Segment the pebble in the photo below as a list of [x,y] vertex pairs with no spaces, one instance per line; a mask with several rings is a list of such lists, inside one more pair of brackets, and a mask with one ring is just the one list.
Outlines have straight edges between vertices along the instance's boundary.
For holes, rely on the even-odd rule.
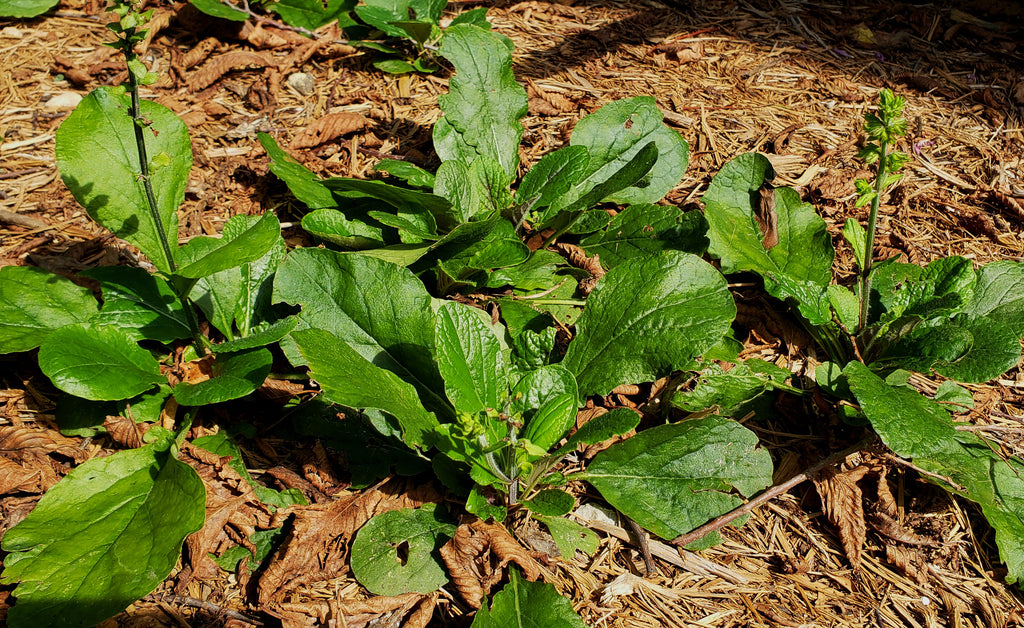
[[58,111],[74,109],[81,101],[83,97],[79,93],[72,91],[65,91],[59,93],[46,101],[43,108],[47,111]]
[[290,75],[286,81],[288,86],[294,89],[303,96],[307,96],[313,92],[316,84],[315,77],[308,73],[297,72]]
[[0,30],[0,37],[15,39],[20,39],[23,37],[23,33],[17,28],[12,26],[8,26]]

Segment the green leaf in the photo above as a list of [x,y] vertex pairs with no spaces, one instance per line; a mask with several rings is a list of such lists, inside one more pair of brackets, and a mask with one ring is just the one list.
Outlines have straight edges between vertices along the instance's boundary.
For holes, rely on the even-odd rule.
[[[997,446],[982,439],[972,433],[958,430],[944,408],[909,388],[891,386],[858,362],[851,362],[844,370],[852,390],[870,422],[885,444],[899,456],[912,459],[915,465],[934,475],[925,477],[949,491],[977,503],[996,532],[996,544],[1008,570],[1007,582],[1017,582],[1024,572],[1024,465],[1016,458],[1004,459]],[[939,478],[947,478],[952,484]]]
[[610,504],[644,528],[665,539],[672,539],[693,529],[713,518],[730,511],[744,503],[735,493],[748,497],[772,484],[772,462],[767,450],[757,449],[758,437],[735,421],[715,416],[655,427],[614,445],[595,456],[582,477],[592,484]]
[[214,17],[233,21],[244,22],[249,18],[249,14],[232,6],[228,3],[220,0],[189,0],[192,5],[201,12],[207,15]]
[[826,292],[829,303],[843,327],[852,332],[858,328],[860,302],[856,295],[849,289],[838,285],[833,284],[826,287]]
[[344,178],[331,178],[323,181],[323,185],[329,189],[337,196],[345,198],[366,198],[384,202],[397,210],[400,214],[413,215],[427,212],[433,216],[446,215],[451,211],[451,205],[445,198],[426,192],[398,187],[381,181]]
[[395,159],[381,159],[374,167],[374,171],[380,172],[384,172],[405,182],[413,187],[428,189],[433,189],[435,184],[435,175],[426,170],[415,165],[409,162]]
[[458,24],[471,24],[486,30],[488,30],[492,27],[486,19],[487,7],[480,7],[468,10],[453,18],[450,26],[454,26]]
[[114,326],[133,334],[136,340],[150,339],[169,344],[175,340],[190,337],[191,332],[180,301],[165,280],[138,267],[108,266],[84,270],[81,275],[95,279],[100,282],[104,301],[100,316],[95,319],[96,324]]
[[518,153],[522,128],[521,119],[527,112],[527,92],[514,80],[511,51],[501,37],[475,25],[459,24],[448,28],[442,40],[440,54],[454,65],[457,74],[450,79],[450,92],[439,97],[439,105],[445,114],[434,126],[433,136],[435,149],[442,162],[458,158],[470,164],[478,157],[486,157],[498,162],[510,179],[515,178],[519,160]]
[[364,0],[363,4],[354,8],[356,15],[364,22],[383,32],[390,37],[405,38],[407,33],[397,26],[393,26],[391,22],[407,20],[410,18],[410,0]]
[[381,228],[369,225],[360,220],[349,219],[342,212],[332,208],[319,208],[303,216],[301,223],[302,228],[317,238],[348,249],[360,250],[370,248],[378,247],[384,244],[384,236]]
[[38,359],[40,368],[60,390],[79,397],[96,401],[126,399],[147,391],[157,384],[166,382],[166,378],[160,374],[159,364],[148,351],[142,348],[125,332],[115,327],[77,324],[64,327],[49,335],[40,347]]
[[[271,506],[284,508],[293,505],[304,505],[309,504],[300,491],[294,488],[280,491],[266,487],[253,480],[245,464],[241,450],[227,431],[223,429],[216,434],[199,437],[192,441],[193,445],[216,454],[221,457],[232,457],[226,464],[242,477],[252,488],[258,499],[263,503]],[[257,564],[263,560],[259,559]]]
[[470,628],[537,628],[544,627],[575,628],[584,628],[585,624],[575,612],[569,599],[564,597],[549,583],[536,583],[522,580],[517,568],[510,568],[509,573],[510,582],[494,596],[490,609],[485,603],[476,614]]
[[672,399],[672,404],[676,407],[688,412],[700,412],[713,407],[717,407],[716,413],[728,416],[741,416],[747,413],[751,402],[767,392],[780,388],[784,390],[793,390],[784,382],[793,375],[790,371],[759,359],[750,359],[725,372],[718,364],[713,364],[701,374],[696,383],[694,390],[675,394]]
[[775,208],[779,243],[767,251],[763,244],[763,235],[755,218],[755,207],[759,205],[758,192],[764,181],[774,175],[769,161],[763,155],[752,153],[738,156],[724,165],[714,177],[703,199],[706,217],[709,224],[710,254],[721,259],[722,273],[729,274],[744,271],[754,271],[764,278],[766,290],[779,299],[795,298],[800,306],[800,313],[813,325],[826,324],[832,319],[825,289],[831,279],[831,268],[834,252],[825,222],[815,213],[812,206],[801,202],[796,192],[788,188],[775,188]]
[[523,505],[530,509],[532,513],[544,516],[553,517],[560,517],[570,512],[575,505],[575,500],[571,494],[559,489],[545,489],[536,494],[533,498],[522,500]]
[[[447,418],[452,416],[451,407],[440,393],[445,387],[434,360],[434,339],[435,317],[431,298],[421,281],[406,269],[384,261],[360,255],[348,255],[322,249],[301,249],[292,252],[279,267],[275,280],[273,300],[302,305],[300,318],[306,325],[328,331],[371,363],[394,373],[414,386],[427,407]],[[355,408],[362,404],[345,403]]]
[[[270,314],[272,283],[273,276],[285,256],[286,246],[278,228],[273,244],[261,257],[203,277],[198,281],[190,294],[191,300],[203,310],[208,320],[230,340],[235,338],[236,327],[240,337],[247,337],[261,320]],[[242,237],[262,219],[254,216],[239,215],[231,218],[223,227],[222,238],[225,243]]]
[[393,596],[411,592],[429,594],[448,582],[445,570],[440,562],[438,552],[441,546],[455,534],[456,526],[445,519],[441,511],[432,503],[419,508],[395,510],[382,513],[369,520],[357,533],[351,548],[351,568],[356,579],[374,595]]
[[313,31],[339,18],[340,15],[355,8],[356,0],[329,0],[326,5],[320,0],[281,0],[265,5],[266,9],[280,15],[283,21],[288,25]]
[[605,394],[620,384],[653,381],[687,365],[718,342],[728,330],[736,313],[735,304],[720,273],[695,255],[666,250],[661,256],[631,260],[612,269],[604,276],[590,296],[577,324],[577,331],[562,364],[575,375],[582,395]]
[[56,161],[64,183],[93,219],[119,237],[138,247],[161,272],[169,273],[171,263],[161,243],[161,229],[173,252],[177,242],[177,208],[182,203],[192,163],[191,145],[186,125],[169,109],[151,101],[143,100],[140,105],[142,117],[150,122],[142,133],[149,155],[168,154],[171,165],[149,173],[161,224],[156,223],[151,215],[143,182],[139,179],[140,169],[132,119],[128,114],[130,99],[123,88],[100,87],[86,96],[62,124],[56,135]]
[[638,426],[641,418],[639,413],[628,408],[616,408],[604,414],[590,420],[574,432],[565,445],[558,450],[554,455],[562,455],[582,445],[590,445],[600,443],[616,436],[624,435]]
[[952,380],[948,380],[941,383],[937,389],[934,398],[935,402],[940,402],[962,406],[966,408],[974,408],[974,399],[972,393]]
[[18,602],[8,611],[7,620],[11,626],[85,627],[95,625],[151,592],[175,568],[185,536],[202,528],[205,516],[205,491],[203,482],[190,466],[179,461],[168,451],[174,441],[167,439],[142,448],[118,452],[108,457],[95,458],[80,465],[46,493],[29,516],[5,533],[1,545],[7,553],[1,583],[17,585],[14,594]]
[[215,238],[203,236],[193,238],[185,245],[179,249],[177,257],[179,267],[175,274],[182,277],[193,279],[206,277],[222,271],[260,260],[273,248],[278,247],[278,253],[267,259],[280,259],[280,248],[282,241],[280,233],[280,223],[274,214],[268,212],[253,223],[244,219],[236,220],[231,230],[225,232],[221,238]]
[[244,397],[261,386],[270,372],[273,360],[271,352],[265,348],[258,348],[234,353],[217,353],[212,368],[211,378],[194,384],[180,383],[174,389],[174,396],[178,403],[185,406],[200,406],[223,402]]
[[972,298],[976,277],[971,260],[958,256],[936,259],[923,268],[915,265],[895,263],[879,265],[873,275],[873,299],[877,298],[884,307],[884,311],[878,315],[883,322],[891,321],[901,317],[914,317],[921,320],[926,320],[949,316],[961,310]]
[[632,159],[644,146],[653,141],[658,147],[658,160],[642,183],[613,192],[607,199],[619,203],[653,203],[661,199],[680,182],[689,162],[688,144],[678,133],[663,124],[663,115],[657,107],[653,97],[641,96],[612,102],[580,120],[574,129],[570,141],[572,146],[585,146],[590,154],[589,174],[566,198],[560,199],[557,204],[560,209],[581,197]]
[[940,375],[968,383],[982,383],[995,378],[1018,365],[1021,359],[1021,349],[1017,334],[1001,323],[984,318],[970,319],[965,316],[958,316],[952,320],[951,325],[956,325],[970,334],[971,342],[969,348],[953,360],[936,362],[933,367]]
[[599,255],[603,266],[610,268],[632,258],[647,255],[656,255],[665,250],[675,250],[702,255],[708,246],[707,222],[702,213],[698,211],[682,212],[678,207],[647,204],[631,205],[615,216],[604,231],[583,239],[580,244],[588,255]]
[[402,438],[410,447],[425,447],[430,445],[430,436],[437,424],[436,418],[424,408],[419,399],[415,388],[390,371],[376,366],[335,335],[323,329],[308,329],[293,332],[292,336],[309,365],[311,377],[318,382],[328,399],[337,403],[359,409],[378,409],[393,415],[402,428]]
[[409,0],[409,6],[414,12],[417,19],[422,20],[437,25],[441,18],[444,10],[447,5],[447,0]]
[[263,323],[250,329],[249,335],[212,346],[211,350],[215,353],[233,353],[266,346],[281,341],[299,324],[298,316],[289,316],[271,323]]
[[505,321],[513,352],[513,361],[519,367],[525,369],[535,369],[548,364],[553,360],[556,334],[552,317],[546,313],[538,311],[517,301],[501,300],[500,305],[502,317]]
[[493,519],[497,522],[503,521],[506,517],[508,513],[507,508],[500,503],[499,499],[495,499],[493,504],[488,495],[496,495],[496,490],[476,484],[475,483],[466,500],[465,510],[482,520]]
[[561,555],[568,559],[574,558],[578,550],[589,556],[593,556],[600,544],[600,539],[593,531],[575,522],[562,517],[552,517],[534,514],[537,519],[547,527]]
[[973,298],[963,312],[975,319],[985,318],[1005,325],[1019,338],[1024,337],[1024,263],[1009,261],[998,261],[987,265],[977,271],[977,276]]
[[445,392],[457,411],[469,413],[475,413],[488,409],[501,410],[508,390],[508,364],[506,352],[492,327],[484,323],[480,316],[468,306],[452,302],[445,302],[439,309],[436,322],[435,335],[438,365],[445,384]]
[[842,235],[851,247],[859,268],[865,267],[866,232],[857,220],[853,218],[848,218],[843,227]]
[[35,17],[44,13],[56,6],[59,0],[5,0],[0,6],[0,17],[25,18]]
[[69,280],[36,267],[3,266],[0,270],[0,353],[11,353],[30,350],[39,346],[50,333],[67,325],[86,322],[97,315],[99,305],[89,289],[77,286]]
[[390,25],[402,30],[408,38],[421,45],[428,41],[431,37],[432,27],[435,25],[425,21],[415,20],[405,20],[401,21],[392,21]]
[[590,155],[586,147],[569,145],[561,148],[542,157],[524,176],[516,192],[517,212],[515,220],[518,224],[529,211],[543,209],[564,195],[590,173]]
[[[213,559],[225,571],[237,571],[241,562],[245,558],[249,558],[247,569],[251,572],[260,566],[277,546],[287,538],[285,527],[267,529],[265,530],[257,530],[250,534],[247,540],[256,550],[255,554],[245,547],[240,545],[233,546],[224,551],[219,557]],[[298,489],[288,489],[293,492]]]
[[271,172],[284,181],[296,198],[307,205],[309,209],[336,208],[337,202],[330,190],[325,186],[319,176],[310,171],[279,147],[275,140],[269,135],[265,133],[258,133],[257,137],[260,143],[271,159],[270,166]]

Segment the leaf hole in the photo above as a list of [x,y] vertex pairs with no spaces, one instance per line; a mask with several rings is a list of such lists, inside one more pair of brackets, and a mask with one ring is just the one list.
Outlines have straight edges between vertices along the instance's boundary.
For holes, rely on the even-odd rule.
[[405,566],[407,564],[409,557],[409,553],[410,547],[408,541],[403,541],[396,546],[395,545],[396,553],[396,557],[397,561],[401,566]]

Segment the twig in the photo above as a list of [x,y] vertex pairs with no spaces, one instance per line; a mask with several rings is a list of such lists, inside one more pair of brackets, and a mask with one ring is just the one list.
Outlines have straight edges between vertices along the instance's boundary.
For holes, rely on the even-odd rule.
[[806,470],[783,483],[770,488],[741,506],[686,534],[680,536],[670,541],[672,545],[685,546],[704,537],[711,532],[719,530],[736,519],[750,513],[759,506],[786,493],[799,484],[812,478],[824,468],[838,463],[853,453],[866,449],[877,438],[872,435],[863,439],[854,445],[830,456],[806,469]]
[[646,531],[632,519],[623,514],[623,516],[634,536],[641,553],[645,566],[646,575],[649,576],[661,573],[653,558],[649,544]]
[[40,231],[54,229],[54,227],[42,220],[34,217],[20,214],[4,210],[0,210],[0,222]]
[[150,594],[146,599],[155,602],[164,602],[176,605],[194,608],[218,614],[228,618],[246,622],[253,625],[260,626],[266,626],[265,622],[261,620],[231,609],[224,608],[213,603],[186,596]]
[[927,477],[946,483],[957,491],[966,492],[966,488],[958,484],[948,477],[935,473],[927,471],[921,468],[909,461],[887,452],[884,456],[887,459],[900,465],[905,466]]

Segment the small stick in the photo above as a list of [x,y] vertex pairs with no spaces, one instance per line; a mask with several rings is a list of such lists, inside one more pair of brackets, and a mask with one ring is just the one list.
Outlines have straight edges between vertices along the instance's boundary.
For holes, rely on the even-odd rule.
[[680,547],[688,545],[712,532],[722,528],[736,519],[750,513],[759,506],[787,492],[799,484],[812,478],[825,467],[837,464],[850,455],[866,448],[877,438],[872,435],[863,439],[854,445],[830,456],[806,469],[806,470],[783,483],[770,488],[741,506],[688,533],[675,538],[669,543]]
[[650,576],[656,574],[662,574],[654,560],[650,548],[646,531],[632,519],[624,515],[622,515],[636,539],[639,548],[645,565],[646,576]]
[[258,626],[265,626],[266,624],[261,620],[231,609],[227,609],[213,603],[186,596],[170,595],[160,595],[152,594],[145,599],[157,602],[162,602],[199,609]]

